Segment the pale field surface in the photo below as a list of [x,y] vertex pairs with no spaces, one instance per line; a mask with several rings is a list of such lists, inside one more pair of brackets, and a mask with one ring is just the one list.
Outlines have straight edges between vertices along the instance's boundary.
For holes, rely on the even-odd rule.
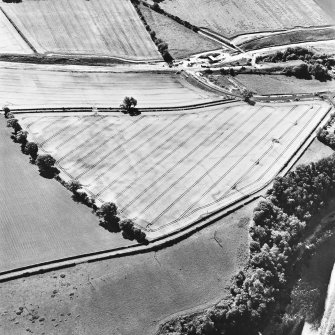
[[242,1],[234,0],[228,1],[214,0],[165,0],[159,4],[164,10],[185,20],[197,26],[210,29],[227,37],[233,37],[238,35],[256,32],[289,29],[295,27],[304,27],[330,25],[334,23],[334,19],[329,16],[327,11],[323,11],[313,0],[292,0],[288,1],[266,0],[248,0]]
[[183,76],[172,73],[139,73],[133,72],[121,73],[93,71],[85,72],[77,72],[70,70],[66,70],[61,67],[53,67],[53,71],[47,67],[39,66],[35,67],[27,65],[26,67],[11,65],[0,66],[0,106],[7,105],[13,108],[66,107],[90,107],[94,106],[113,107],[118,107],[125,96],[134,96],[138,101],[138,107],[159,107],[188,105],[221,99],[216,94],[203,90],[190,84]]
[[33,52],[32,50],[15,29],[3,13],[4,12],[0,11],[0,53],[23,54],[32,54]]
[[168,43],[170,54],[175,58],[183,58],[188,57],[193,54],[222,48],[223,45],[205,37],[180,24],[164,15],[158,13],[143,5],[140,8],[142,13],[151,29],[156,32],[157,37]]
[[98,218],[92,214],[90,209],[83,205],[75,203],[71,198],[71,193],[56,181],[42,178],[39,174],[36,166],[29,164],[29,158],[21,153],[19,145],[12,142],[10,138],[11,131],[5,125],[5,120],[1,117],[0,128],[0,154],[2,158],[0,162],[0,196],[2,200],[0,208],[1,213],[0,222],[0,271],[7,271],[15,268],[72,256],[80,254],[116,248],[132,244],[127,240],[123,239],[121,235],[109,233],[99,225]]
[[102,55],[123,58],[131,60],[161,60],[160,54],[137,14],[133,6],[129,0],[96,0],[92,1],[82,0],[48,0],[42,1],[26,0],[20,3],[1,3],[1,7],[39,53],[73,54]]
[[111,201],[117,204],[121,216],[134,219],[150,238],[159,237],[185,227],[207,213],[232,204],[246,195],[263,187],[272,180],[311,133],[330,108],[326,102],[313,102],[264,105],[258,104],[254,107],[244,104],[210,107],[186,114],[168,114],[144,115],[134,118],[127,116],[75,116],[19,115],[20,123],[29,133],[29,139],[38,143],[42,149],[53,156],[66,179],[78,179],[89,193],[102,202]]
[[[153,334],[160,321],[176,313],[213,304],[224,297],[232,276],[245,266],[248,258],[248,221],[257,202],[254,201],[184,240],[164,250],[81,265],[71,268],[4,283],[0,285],[0,334],[23,335],[28,327],[36,334],[44,332],[48,335],[60,334],[83,335],[148,335]],[[46,321],[31,323],[26,308],[30,311],[35,309],[40,317],[44,317]],[[24,313],[17,315],[19,306],[24,307]],[[58,291],[52,299],[54,289]],[[65,278],[61,278],[59,274],[65,274]],[[74,293],[72,300],[70,293]]]

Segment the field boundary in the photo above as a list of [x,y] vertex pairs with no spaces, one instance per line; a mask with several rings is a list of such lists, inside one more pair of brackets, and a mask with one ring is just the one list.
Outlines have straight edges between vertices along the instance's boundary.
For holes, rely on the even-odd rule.
[[[28,114],[49,113],[51,114],[56,113],[93,113],[97,112],[108,113],[120,113],[120,108],[112,107],[65,107],[63,108],[57,107],[53,108],[11,108],[12,112],[20,114]],[[222,99],[210,102],[188,105],[172,107],[150,107],[139,108],[141,113],[166,112],[186,111],[196,109],[209,107],[211,106],[222,105],[230,103],[237,102],[237,99],[229,98],[231,99]]]
[[[92,262],[112,258],[128,256],[158,250],[169,246],[182,240],[232,212],[248,203],[262,196],[262,191],[268,187],[272,182],[273,178],[268,183],[241,198],[222,208],[215,210],[207,215],[196,220],[190,225],[161,237],[152,240],[148,246],[140,245],[139,244],[130,246],[79,255],[61,259],[40,263],[5,271],[0,272],[0,282],[3,282],[32,275],[74,266],[81,263]],[[308,137],[292,155],[288,162],[283,167],[278,174],[282,176],[286,174],[301,156],[315,138],[315,130],[328,120],[329,114],[333,106],[329,106],[328,110],[318,124],[313,128]]]

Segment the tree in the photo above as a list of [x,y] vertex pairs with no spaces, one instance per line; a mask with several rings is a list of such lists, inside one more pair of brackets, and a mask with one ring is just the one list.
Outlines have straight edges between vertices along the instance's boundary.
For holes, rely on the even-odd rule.
[[135,98],[131,97],[125,97],[122,104],[121,103],[120,107],[123,113],[128,114],[132,114],[135,112],[136,108],[135,108],[137,104],[137,100]]
[[243,97],[245,102],[250,103],[251,101],[250,99],[253,95],[251,91],[244,88],[241,93],[242,93],[242,97]]
[[11,118],[7,120],[7,127],[12,127],[14,130],[15,135],[18,134],[16,133],[22,129],[18,122],[18,120],[14,118]]
[[71,180],[71,181],[67,183],[67,187],[71,192],[75,194],[82,186],[78,180]]
[[9,113],[10,113],[10,109],[8,107],[4,107],[3,109],[4,113],[4,117],[7,118]]
[[148,242],[146,238],[146,234],[140,229],[136,227],[135,226],[133,221],[129,219],[125,219],[120,222],[120,228],[122,232],[123,237],[127,239],[132,240],[136,239],[139,243],[142,243],[147,244]]
[[56,161],[51,155],[47,154],[43,155],[39,155],[37,158],[36,163],[39,169],[40,173],[45,175],[49,175],[53,174],[54,170],[54,165]]
[[38,151],[38,147],[36,143],[32,142],[28,142],[25,147],[25,152],[31,156],[31,160],[34,162],[35,162],[37,157]]
[[117,207],[114,203],[110,202],[106,202],[97,210],[97,214],[98,216],[101,220],[101,225],[106,228],[106,229],[111,231],[116,232],[120,230],[119,222],[120,220],[117,216]]
[[16,135],[16,140],[17,142],[22,144],[24,148],[25,144],[26,146],[28,133],[27,131],[21,131],[23,130],[19,131],[18,132]]

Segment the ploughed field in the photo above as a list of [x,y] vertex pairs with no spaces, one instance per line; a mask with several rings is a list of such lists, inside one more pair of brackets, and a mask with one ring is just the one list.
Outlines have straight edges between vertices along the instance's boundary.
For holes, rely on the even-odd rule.
[[37,142],[44,151],[55,157],[65,179],[78,179],[87,191],[101,202],[110,201],[117,203],[121,216],[131,218],[146,231],[149,238],[159,237],[188,225],[206,213],[222,208],[263,187],[274,178],[311,133],[329,110],[329,106],[323,102],[298,102],[267,105],[250,106],[236,103],[229,106],[220,106],[210,107],[183,114],[166,113],[162,114],[150,114],[133,117],[120,114],[95,116],[41,115],[18,114],[21,124],[29,133],[29,139]]
[[0,272],[47,261],[93,252],[121,247],[133,243],[122,238],[121,234],[111,234],[98,225],[98,219],[88,207],[75,203],[71,198],[71,193],[56,181],[42,178],[39,174],[36,166],[29,164],[29,158],[21,153],[19,145],[10,139],[11,130],[6,127],[6,121],[1,117],[0,124],[0,154],[2,158],[0,162],[0,199],[2,199],[0,206]]
[[228,37],[232,37],[243,34],[264,31],[272,31],[299,27],[322,26],[334,23],[334,17],[332,18],[328,15],[328,11],[324,11],[314,0],[288,0],[284,1],[270,0],[232,0],[228,1],[216,0],[165,0],[159,4],[166,11],[202,28],[207,28]]
[[21,54],[30,54],[34,52],[23,39],[19,34],[14,27],[6,17],[0,9],[0,53]]
[[2,2],[0,6],[39,53],[66,54],[103,55],[131,60],[161,60],[160,54],[137,14],[133,6],[129,0],[96,0],[92,1],[82,0],[59,0],[55,1],[49,0],[40,1],[32,0],[26,0],[20,3],[6,3]]
[[138,101],[138,107],[156,107],[179,106],[218,100],[223,97],[191,85],[183,75],[179,75],[172,72],[137,72],[113,72],[106,68],[102,70],[90,70],[86,67],[78,67],[83,71],[74,71],[72,67],[63,66],[27,65],[5,63],[0,66],[0,104],[15,108],[68,107],[90,107],[94,106],[113,107],[118,107],[125,96],[134,96]]

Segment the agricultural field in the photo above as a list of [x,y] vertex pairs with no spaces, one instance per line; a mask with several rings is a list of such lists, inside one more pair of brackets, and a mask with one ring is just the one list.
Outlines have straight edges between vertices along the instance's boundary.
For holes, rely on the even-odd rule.
[[264,95],[271,94],[287,94],[308,93],[312,93],[335,90],[335,82],[334,80],[323,82],[321,82],[315,79],[306,80],[293,77],[289,77],[284,75],[258,74],[240,74],[233,78],[239,83],[246,87],[250,90],[258,94]]
[[243,1],[233,0],[229,1],[211,0],[165,0],[159,4],[166,11],[181,18],[199,27],[206,28],[230,38],[243,34],[264,31],[275,31],[297,27],[302,27],[321,26],[333,24],[335,19],[329,16],[328,11],[324,11],[314,0],[294,0],[288,1],[266,0],[247,0]]
[[60,0],[56,1],[48,0],[42,1],[26,0],[20,3],[1,3],[1,7],[11,19],[21,32],[40,54],[57,54],[107,56],[137,61],[150,60],[161,60],[161,56],[139,18],[133,6],[129,0],[97,0],[93,1],[81,0]]
[[228,107],[216,106],[181,114],[168,113],[144,115],[134,118],[125,115],[119,116],[57,116],[22,114],[18,116],[24,129],[28,130],[30,139],[38,143],[41,149],[55,157],[65,179],[77,179],[83,184],[84,188],[100,202],[112,201],[117,204],[121,216],[134,219],[150,238],[159,237],[186,226],[205,214],[238,201],[242,197],[263,187],[273,179],[310,134],[329,110],[327,102],[310,102],[251,106],[237,103]]
[[[226,288],[229,284],[232,276],[245,266],[248,258],[248,224],[257,200],[213,223],[196,234],[167,248],[126,257],[113,258],[103,261],[82,264],[69,268],[7,282],[0,284],[1,305],[0,310],[0,334],[20,335],[25,334],[28,327],[35,334],[65,334],[98,335],[104,334],[119,335],[145,335],[154,334],[159,321],[176,313],[206,306],[215,303],[227,293]],[[40,317],[45,318],[44,322],[31,321],[26,311],[20,315],[15,314],[20,305],[30,311],[36,309]],[[118,329],[116,333],[110,330]],[[56,290],[57,294],[52,293]]]
[[1,207],[0,230],[0,272],[20,267],[72,256],[80,254],[116,248],[122,246],[129,245],[129,241],[125,240],[118,234],[108,234],[99,224],[97,217],[91,213],[90,209],[80,204],[75,203],[71,198],[71,193],[56,181],[42,178],[39,174],[36,166],[29,164],[29,158],[21,153],[19,145],[12,142],[10,138],[11,131],[5,125],[5,121],[0,119],[0,153],[2,158],[0,164],[0,191]]
[[239,45],[244,51],[248,51],[261,49],[276,46],[292,44],[307,42],[311,42],[333,40],[335,39],[335,28],[319,28],[317,29],[313,29],[297,30],[284,33],[277,34],[273,34],[248,41]]
[[6,17],[0,9],[0,53],[11,54],[29,54],[33,53],[32,49],[28,45],[22,38],[19,34],[14,27]]
[[26,65],[3,63],[0,67],[0,104],[15,108],[64,107],[90,107],[95,106],[118,107],[125,96],[134,96],[138,101],[138,107],[162,107],[188,105],[222,99],[222,97],[190,84],[185,76],[176,74],[172,72],[113,72],[109,69],[103,70],[88,70],[86,66],[83,70],[77,70],[72,67],[60,66]]
[[164,15],[158,13],[141,4],[140,8],[142,13],[151,29],[156,32],[157,37],[168,43],[170,54],[175,58],[184,58],[194,54],[222,48],[222,44],[218,43],[199,34],[169,18]]

